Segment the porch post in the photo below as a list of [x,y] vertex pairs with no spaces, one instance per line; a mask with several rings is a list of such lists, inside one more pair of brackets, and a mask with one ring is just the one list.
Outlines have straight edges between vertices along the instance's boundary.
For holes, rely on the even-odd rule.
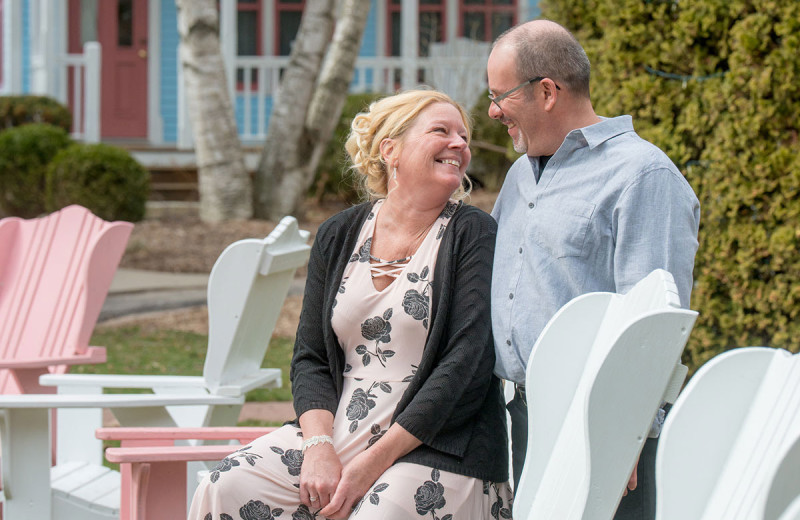
[[235,100],[236,57],[237,53],[237,8],[235,0],[221,0],[220,5],[220,38],[221,52],[225,65],[225,69],[231,100]]
[[3,68],[3,92],[7,94],[23,94],[22,47],[22,0],[5,0],[3,11],[3,51],[4,55],[2,60]]
[[88,143],[96,143],[100,142],[100,112],[102,91],[101,87],[101,45],[97,42],[88,42],[84,45],[83,50],[86,62],[85,87],[85,96],[84,141]]
[[458,35],[458,6],[459,0],[446,0],[446,13],[447,21],[445,39],[446,42],[454,42]]
[[58,93],[56,88],[57,68],[59,61],[57,53],[58,45],[58,14],[60,2],[54,3],[48,0],[38,0],[30,3],[31,11],[31,92],[56,97]]
[[419,17],[419,4],[418,0],[402,0],[401,29],[401,54],[403,66],[402,81],[401,85],[403,89],[411,88],[418,83],[417,74],[418,43],[419,37],[418,23]]

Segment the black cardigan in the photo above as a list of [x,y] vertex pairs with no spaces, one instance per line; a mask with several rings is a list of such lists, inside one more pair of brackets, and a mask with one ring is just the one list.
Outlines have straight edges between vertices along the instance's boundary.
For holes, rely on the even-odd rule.
[[[422,445],[398,460],[418,464],[494,482],[505,482],[509,477],[505,407],[500,380],[493,373],[495,359],[490,316],[490,288],[496,229],[496,223],[488,214],[472,206],[461,205],[449,223],[439,248],[432,287],[431,315],[427,339],[419,368],[399,402],[392,419],[421,441]],[[297,417],[312,409],[325,409],[335,414],[342,395],[345,359],[331,324],[333,303],[346,265],[355,247],[362,225],[372,208],[372,203],[363,203],[333,216],[321,225],[311,251],[303,304],[290,373]]]

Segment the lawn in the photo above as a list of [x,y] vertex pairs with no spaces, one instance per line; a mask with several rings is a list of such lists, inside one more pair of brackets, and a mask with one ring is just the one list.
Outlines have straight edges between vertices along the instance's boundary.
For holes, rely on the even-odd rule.
[[[107,360],[105,364],[74,366],[71,373],[94,374],[99,373],[112,374],[201,375],[205,358],[207,343],[207,335],[173,330],[151,330],[144,331],[138,326],[127,326],[115,328],[105,328],[95,331],[90,344],[106,346],[107,352]],[[289,370],[293,347],[293,339],[275,336],[271,341],[262,366],[282,369],[282,387],[275,389],[257,389],[247,393],[246,400],[258,402],[275,401],[291,401],[292,397],[289,381]],[[114,390],[110,389],[106,392],[122,392],[133,393],[139,391],[122,389]]]

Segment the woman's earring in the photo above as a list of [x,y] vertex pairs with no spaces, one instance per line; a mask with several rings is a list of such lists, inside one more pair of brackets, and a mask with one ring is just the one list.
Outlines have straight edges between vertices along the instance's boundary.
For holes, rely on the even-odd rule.
[[394,180],[396,180],[397,176],[397,168],[396,165],[393,169],[392,178]]

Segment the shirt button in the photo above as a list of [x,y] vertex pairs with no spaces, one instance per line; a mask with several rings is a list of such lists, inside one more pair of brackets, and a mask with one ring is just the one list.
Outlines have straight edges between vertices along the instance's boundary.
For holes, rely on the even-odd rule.
[[514,296],[513,293],[510,293],[509,295],[509,299],[513,299]]
[[509,347],[512,343],[510,339],[507,339],[506,342],[506,343]]
[[519,249],[519,253],[521,254],[523,253],[523,249],[521,246]]
[[529,202],[528,207],[532,209],[533,207],[534,209],[534,204],[533,202]]

